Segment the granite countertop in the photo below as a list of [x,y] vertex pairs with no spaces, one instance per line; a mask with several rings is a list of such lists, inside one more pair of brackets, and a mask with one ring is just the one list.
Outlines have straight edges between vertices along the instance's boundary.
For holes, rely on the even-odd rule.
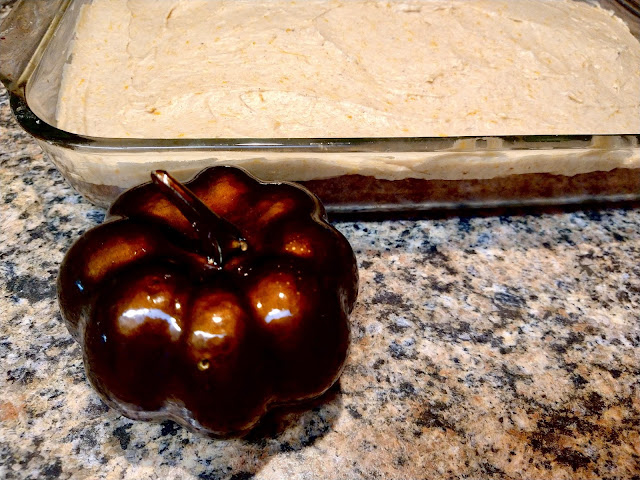
[[195,435],[169,421],[159,424],[131,421],[105,406],[85,380],[80,349],[62,323],[56,300],[55,278],[64,253],[80,234],[101,221],[104,214],[75,193],[42,154],[38,146],[15,125],[4,92],[0,98],[0,396],[0,478],[59,479],[336,479],[640,479],[640,209],[611,208],[555,213],[375,221],[334,221],[356,251],[361,276],[360,297],[352,317],[352,346],[343,377],[323,403],[309,410],[273,417],[258,434],[243,440],[214,440]]

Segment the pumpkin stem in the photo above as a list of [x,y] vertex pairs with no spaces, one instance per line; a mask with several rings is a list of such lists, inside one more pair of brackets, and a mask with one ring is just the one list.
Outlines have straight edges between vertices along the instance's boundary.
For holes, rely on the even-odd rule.
[[209,264],[213,264],[221,268],[223,264],[223,258],[239,251],[245,252],[248,248],[248,244],[236,226],[216,214],[189,189],[166,172],[162,170],[156,170],[151,173],[151,178],[154,184],[158,186],[163,194],[175,205],[191,224],[200,240]]

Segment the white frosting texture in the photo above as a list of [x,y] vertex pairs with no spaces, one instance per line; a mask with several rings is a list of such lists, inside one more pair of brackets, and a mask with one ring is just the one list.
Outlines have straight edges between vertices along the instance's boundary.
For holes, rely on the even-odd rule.
[[473,136],[549,134],[637,134],[640,130],[640,44],[622,21],[605,10],[584,2],[565,0],[340,0],[260,0],[96,0],[83,7],[60,93],[57,114],[58,126],[67,131],[101,137],[186,138],[356,137]]

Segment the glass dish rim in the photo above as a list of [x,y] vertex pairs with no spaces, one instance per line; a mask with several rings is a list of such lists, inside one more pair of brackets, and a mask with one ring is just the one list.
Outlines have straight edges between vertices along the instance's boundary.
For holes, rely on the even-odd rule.
[[[595,148],[593,140],[602,138],[625,139],[627,145],[619,148],[640,148],[640,133],[543,135],[413,137],[383,137],[313,138],[302,137],[286,138],[119,138],[86,136],[65,131],[51,125],[37,116],[28,105],[24,86],[9,91],[11,108],[18,122],[30,135],[51,144],[76,150],[108,151],[154,152],[160,150],[195,151],[278,152],[352,153],[442,152],[446,151],[471,152],[515,150],[572,149]],[[491,147],[492,140],[499,141],[500,147]],[[470,145],[465,147],[465,141]]]

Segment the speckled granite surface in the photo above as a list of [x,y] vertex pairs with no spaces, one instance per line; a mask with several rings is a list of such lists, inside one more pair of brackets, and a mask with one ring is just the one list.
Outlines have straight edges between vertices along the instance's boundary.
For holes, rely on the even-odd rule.
[[361,269],[360,298],[352,318],[353,345],[343,377],[324,403],[308,411],[273,418],[258,434],[244,440],[217,441],[194,435],[170,422],[151,424],[130,421],[104,406],[85,380],[80,350],[62,324],[55,299],[55,277],[64,252],[83,231],[100,222],[104,214],[77,196],[14,122],[3,93],[0,104],[0,478],[13,479],[286,479],[569,479],[640,479],[640,209],[612,209],[556,214],[435,220],[335,223],[353,244]]

